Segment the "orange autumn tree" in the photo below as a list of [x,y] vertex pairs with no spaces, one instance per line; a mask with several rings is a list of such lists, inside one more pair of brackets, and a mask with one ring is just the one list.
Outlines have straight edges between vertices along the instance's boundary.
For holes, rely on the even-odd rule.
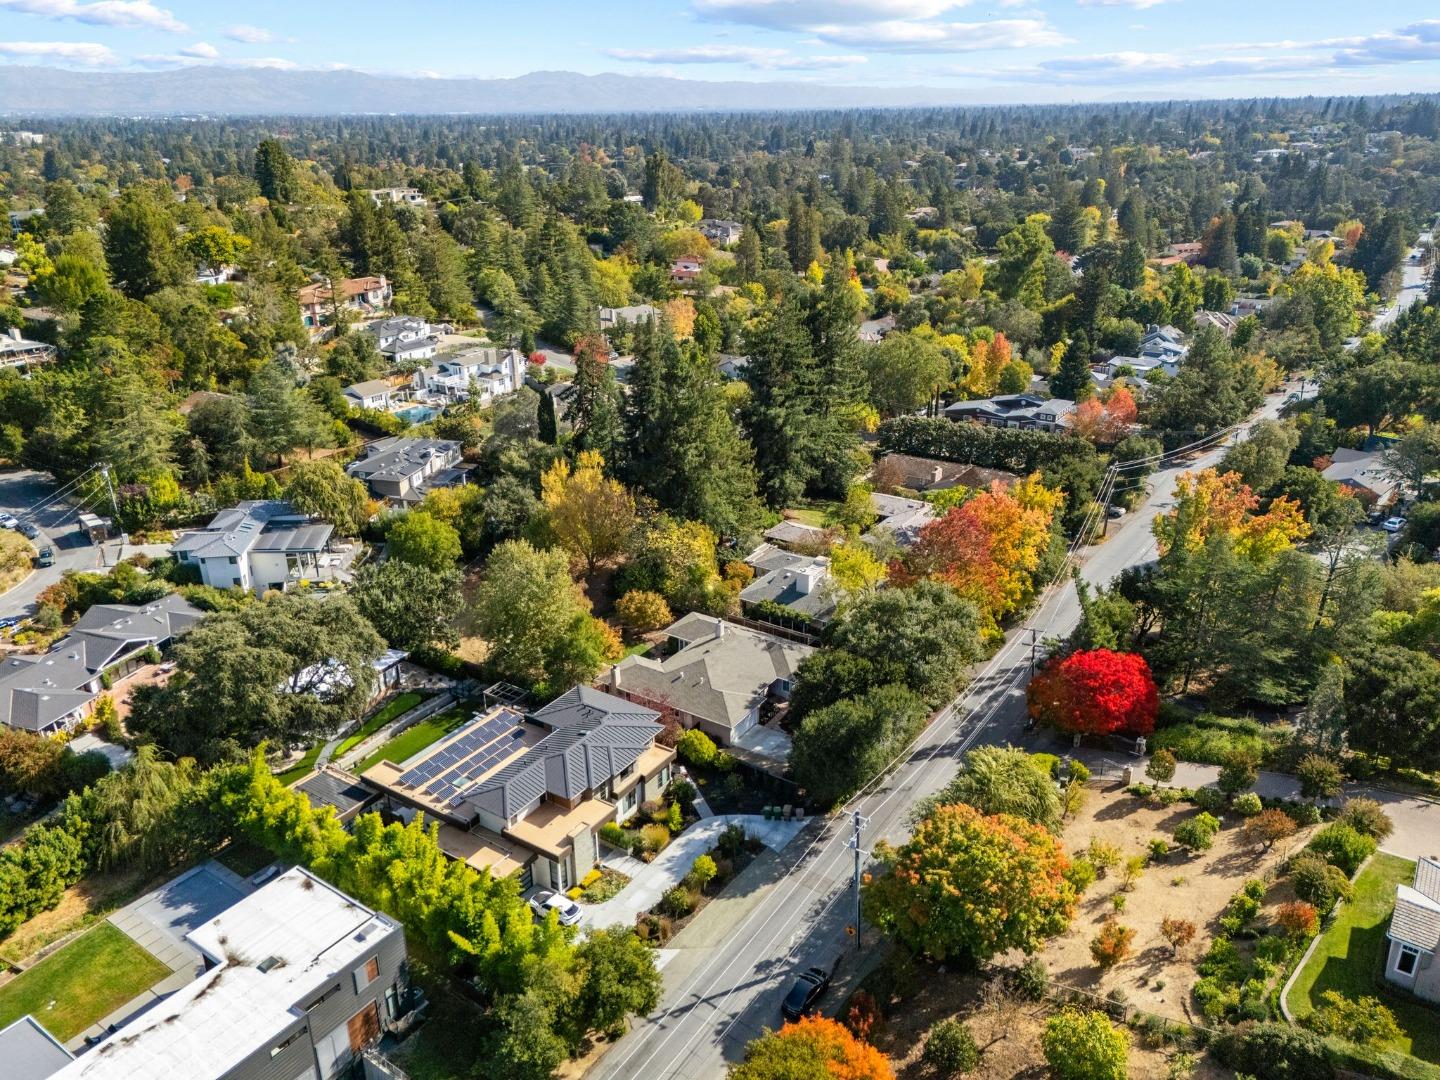
[[1274,498],[1265,513],[1256,513],[1260,500],[1236,472],[1220,474],[1213,467],[1194,474],[1184,474],[1178,480],[1175,509],[1155,519],[1153,529],[1162,555],[1178,547],[1184,550],[1198,550],[1213,535],[1224,533],[1230,536],[1238,553],[1259,562],[1289,548],[1310,534],[1310,529],[1299,503],[1286,497]]
[[1034,575],[1050,543],[1052,522],[1062,501],[1063,493],[1046,487],[1036,473],[1006,488],[999,482],[925,526],[904,561],[891,566],[891,580],[905,584],[925,577],[943,581],[976,604],[992,627],[1033,598],[1036,587]]
[[837,1021],[811,1015],[754,1040],[747,1046],[744,1060],[731,1066],[728,1073],[728,1080],[894,1080],[894,1075],[886,1058],[880,1051],[859,1039]]
[[1080,437],[1097,444],[1112,444],[1126,437],[1136,420],[1138,412],[1134,397],[1125,386],[1115,386],[1103,401],[1095,397],[1089,398],[1078,405],[1072,418],[1072,431]]

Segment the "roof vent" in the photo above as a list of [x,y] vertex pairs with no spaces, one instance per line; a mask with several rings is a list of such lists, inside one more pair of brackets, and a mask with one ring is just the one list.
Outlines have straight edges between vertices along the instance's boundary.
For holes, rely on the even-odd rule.
[[271,955],[262,961],[257,965],[257,969],[262,973],[267,973],[276,968],[284,965],[284,961],[280,956]]

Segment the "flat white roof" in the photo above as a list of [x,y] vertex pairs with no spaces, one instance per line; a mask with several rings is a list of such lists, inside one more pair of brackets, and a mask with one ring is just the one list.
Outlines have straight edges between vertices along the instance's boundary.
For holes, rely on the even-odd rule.
[[352,970],[372,954],[397,925],[300,868],[294,868],[242,900],[186,937],[191,943],[220,964],[172,995],[55,1074],[53,1080],[153,1080],[158,1077],[184,1077],[188,1080],[215,1080],[303,1016],[301,1006],[336,976]]

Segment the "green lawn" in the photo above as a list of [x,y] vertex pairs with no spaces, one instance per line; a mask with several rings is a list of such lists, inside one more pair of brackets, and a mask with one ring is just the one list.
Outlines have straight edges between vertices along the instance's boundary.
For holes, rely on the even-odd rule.
[[340,743],[333,756],[336,760],[386,724],[417,706],[425,699],[425,695],[414,692],[404,692],[395,697],[364,722],[356,731]]
[[102,923],[0,988],[0,1029],[29,1012],[58,1040],[66,1042],[170,974],[167,967],[107,921]]
[[1313,1011],[1325,990],[1336,990],[1348,998],[1378,996],[1394,1014],[1404,1037],[1391,1048],[1430,1062],[1440,1062],[1440,1011],[1395,995],[1382,994],[1378,986],[1388,945],[1386,936],[1397,884],[1410,884],[1416,864],[1395,856],[1377,852],[1356,881],[1353,901],[1343,905],[1298,977],[1288,997],[1289,1008],[1298,1019]]
[[421,721],[387,742],[355,766],[353,770],[357,775],[362,774],[384,759],[399,764],[455,730],[470,719],[474,711],[467,703]]
[[293,766],[277,774],[277,779],[283,784],[287,786],[303,778],[313,770],[315,762],[325,743],[321,742],[309,748],[301,759]]

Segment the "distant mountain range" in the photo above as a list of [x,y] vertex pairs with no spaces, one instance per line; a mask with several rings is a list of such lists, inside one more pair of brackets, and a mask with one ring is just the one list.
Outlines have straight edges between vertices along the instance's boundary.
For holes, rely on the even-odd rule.
[[616,74],[584,75],[571,72],[536,72],[514,78],[433,78],[385,76],[346,71],[329,72],[199,67],[149,73],[106,73],[31,66],[0,66],[0,111],[11,115],[52,116],[210,115],[459,114],[697,111],[974,104],[974,93],[932,88],[883,88],[775,82],[718,82]]

